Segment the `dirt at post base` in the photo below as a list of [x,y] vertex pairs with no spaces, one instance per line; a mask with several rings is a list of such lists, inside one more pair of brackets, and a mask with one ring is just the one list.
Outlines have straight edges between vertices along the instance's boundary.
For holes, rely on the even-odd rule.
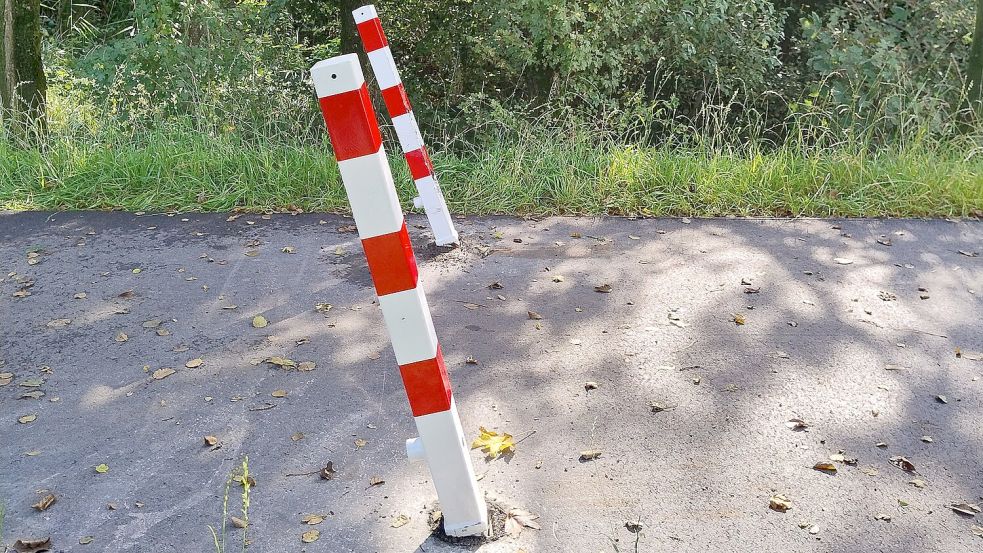
[[505,526],[508,509],[497,502],[487,501],[489,529],[485,535],[459,537],[447,535],[444,530],[442,513],[438,505],[432,506],[428,511],[429,517],[428,521],[433,536],[440,540],[450,544],[468,546],[477,546],[498,540],[506,536]]

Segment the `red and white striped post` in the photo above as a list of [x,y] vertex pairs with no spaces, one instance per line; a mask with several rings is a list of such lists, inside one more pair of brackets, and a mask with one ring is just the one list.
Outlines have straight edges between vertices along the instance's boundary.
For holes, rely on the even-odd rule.
[[423,288],[419,285],[416,261],[368,92],[357,55],[349,54],[318,62],[311,70],[313,81],[383,314],[420,438],[407,440],[406,449],[411,459],[426,459],[440,502],[446,533],[453,536],[484,534],[488,527],[487,508],[478,486]]
[[376,10],[372,4],[353,10],[353,16],[372,69],[382,93],[383,99],[408,164],[419,195],[414,201],[415,208],[424,208],[437,245],[449,245],[458,241],[458,234],[448,211],[445,200],[433,170],[432,164],[402,82]]

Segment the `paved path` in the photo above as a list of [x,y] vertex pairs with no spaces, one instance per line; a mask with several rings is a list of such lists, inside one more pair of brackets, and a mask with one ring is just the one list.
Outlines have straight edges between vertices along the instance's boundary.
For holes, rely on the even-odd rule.
[[[433,250],[419,225],[411,230],[467,434],[476,437],[480,425],[522,438],[513,457],[486,462],[474,451],[481,487],[500,503],[538,513],[542,528],[484,546],[480,551],[715,551],[930,552],[979,550],[983,542],[971,529],[983,522],[949,510],[952,503],[978,502],[983,494],[983,364],[971,353],[983,350],[983,225],[977,222],[885,220],[670,220],[485,218],[459,221],[465,245],[451,253]],[[424,467],[405,462],[402,443],[414,430],[358,241],[341,216],[243,216],[25,213],[0,215],[0,357],[13,381],[0,387],[0,500],[7,506],[2,540],[51,535],[55,551],[213,551],[208,525],[218,523],[228,476],[247,454],[254,481],[249,510],[251,551],[460,551],[429,536],[426,511],[435,498]],[[859,462],[828,476],[811,468],[838,452]],[[282,370],[263,362],[273,355],[317,363],[313,371]],[[794,507],[784,514],[769,509],[769,497],[783,493]],[[888,461],[899,454],[914,463],[917,474],[905,473]],[[46,489],[58,500],[43,513],[32,509]],[[287,475],[315,472],[331,460],[335,478]],[[586,448],[604,452],[595,462],[577,460]],[[228,499],[232,515],[241,507],[237,485]],[[795,417],[811,424],[803,433],[786,427]],[[326,515],[316,527],[300,522],[312,512]],[[302,545],[301,534],[318,529],[320,540]],[[157,381],[150,374],[167,366],[177,372]],[[205,435],[217,436],[220,449],[203,445]],[[252,328],[256,314],[269,320],[267,328]],[[625,529],[627,521],[642,523],[638,534]],[[240,547],[234,527],[228,551]],[[35,389],[45,397],[17,399]],[[652,413],[650,401],[670,409]]]

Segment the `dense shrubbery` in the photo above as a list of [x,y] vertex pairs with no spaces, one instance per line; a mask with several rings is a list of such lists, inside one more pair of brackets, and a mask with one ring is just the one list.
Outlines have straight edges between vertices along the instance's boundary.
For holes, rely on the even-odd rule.
[[[828,131],[860,133],[880,142],[912,133],[951,134],[961,102],[961,71],[968,55],[973,13],[971,0],[905,0],[792,2],[788,0],[649,0],[379,1],[379,5],[413,96],[426,122],[444,122],[455,134],[488,117],[495,107],[536,117],[548,112],[562,122],[598,121],[599,129],[666,141],[707,134],[738,141],[753,138],[784,140],[808,123],[808,137]],[[352,2],[315,2],[311,0],[145,0],[87,3],[59,0],[46,12],[48,63],[56,95],[83,90],[103,114],[138,125],[188,113],[215,132],[282,133],[286,136],[318,136],[319,126],[305,70],[316,60],[352,46],[341,39],[341,19]]]

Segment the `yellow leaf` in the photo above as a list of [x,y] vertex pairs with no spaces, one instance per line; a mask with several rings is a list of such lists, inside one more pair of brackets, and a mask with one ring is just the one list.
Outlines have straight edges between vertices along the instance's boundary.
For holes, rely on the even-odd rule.
[[142,272],[142,269],[140,268],[134,268],[132,271],[133,274],[138,274]]
[[260,315],[256,315],[252,320],[252,326],[255,328],[263,328],[268,326],[268,322],[266,318]]
[[196,358],[191,360],[187,362],[185,366],[188,368],[195,368],[199,367],[204,364],[203,359],[199,358]]
[[37,415],[35,414],[31,414],[29,415],[25,415],[18,418],[18,422],[21,424],[28,424],[33,422],[37,419]]
[[491,460],[503,454],[509,452],[514,452],[515,445],[512,435],[505,433],[501,435],[495,432],[487,430],[483,426],[479,428],[480,432],[479,437],[474,440],[471,447],[472,449],[481,448]]
[[278,398],[282,398],[287,396],[287,391],[282,389],[277,389],[279,390],[276,390],[271,393],[272,397]]
[[103,463],[104,464],[100,464],[95,467],[95,471],[100,474],[104,474],[108,472],[109,471],[109,467],[107,464]]
[[303,543],[312,543],[318,540],[320,536],[320,532],[317,530],[311,530],[303,533],[301,538]]
[[319,514],[309,514],[311,515],[306,515],[302,518],[302,522],[303,522],[309,525],[315,525],[319,524],[324,521],[325,517]]

